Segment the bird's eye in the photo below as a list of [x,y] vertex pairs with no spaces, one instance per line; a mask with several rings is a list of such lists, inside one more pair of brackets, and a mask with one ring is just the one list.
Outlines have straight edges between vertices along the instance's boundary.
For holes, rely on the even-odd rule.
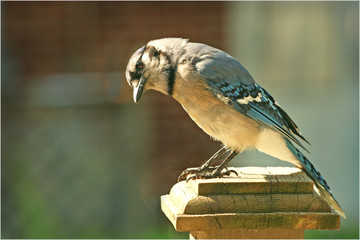
[[143,69],[143,62],[140,60],[138,60],[136,64],[136,69],[139,70]]

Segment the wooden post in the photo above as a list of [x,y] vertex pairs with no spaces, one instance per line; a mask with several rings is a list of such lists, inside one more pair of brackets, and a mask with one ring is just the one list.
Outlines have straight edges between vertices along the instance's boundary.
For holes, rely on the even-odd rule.
[[239,175],[232,174],[228,177],[214,179],[182,181],[173,186],[170,193],[161,197],[161,208],[178,232],[189,231],[191,239],[235,239],[248,238],[255,239],[259,238],[264,239],[304,238],[304,229],[325,230],[340,229],[340,216],[331,210],[328,204],[314,191],[313,182],[303,172],[296,168],[282,167],[248,167],[244,168],[228,168],[235,170]]

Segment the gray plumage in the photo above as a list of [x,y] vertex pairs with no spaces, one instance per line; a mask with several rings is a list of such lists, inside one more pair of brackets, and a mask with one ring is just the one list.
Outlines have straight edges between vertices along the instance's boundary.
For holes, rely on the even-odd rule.
[[[284,161],[287,161],[304,170],[313,180],[322,197],[328,202],[330,206],[342,216],[346,216],[332,194],[328,185],[324,179],[305,156],[295,147],[293,143],[306,150],[297,137],[308,143],[295,123],[268,92],[256,83],[248,71],[235,59],[224,51],[199,43],[193,43],[181,38],[166,38],[151,41],[133,54],[129,61],[126,72],[126,77],[129,84],[134,90],[134,102],[138,101],[145,91],[152,89],[174,97],[197,124],[201,128],[214,139],[222,142],[224,147],[204,164],[201,168],[184,171],[180,179],[189,174],[195,174],[201,177],[211,177],[224,175],[222,171],[228,162],[239,153],[247,149],[256,149]],[[221,165],[217,168],[210,167],[212,162],[227,153],[227,157]]]

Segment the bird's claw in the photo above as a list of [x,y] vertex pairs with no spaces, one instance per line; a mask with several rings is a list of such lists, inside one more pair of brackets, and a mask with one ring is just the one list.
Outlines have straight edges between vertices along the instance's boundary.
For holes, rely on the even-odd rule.
[[210,167],[202,169],[201,167],[197,167],[193,168],[189,168],[183,171],[180,175],[177,180],[179,182],[183,180],[187,180],[189,175],[196,175],[204,173],[207,173],[212,171],[216,169],[215,167]]
[[178,178],[178,182],[184,180],[187,182],[190,180],[216,178],[216,177],[220,178],[226,176],[230,176],[231,173],[237,174],[235,175],[238,176],[238,173],[234,170],[229,170],[226,168],[222,171],[220,172],[216,171],[216,167],[210,167],[206,169],[194,168],[189,168],[183,171],[182,173]]

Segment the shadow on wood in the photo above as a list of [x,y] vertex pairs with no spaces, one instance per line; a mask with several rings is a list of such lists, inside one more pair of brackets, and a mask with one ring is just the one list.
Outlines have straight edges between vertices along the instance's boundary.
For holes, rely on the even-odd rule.
[[169,194],[161,197],[161,208],[172,223],[177,231],[189,231],[192,239],[251,238],[304,238],[304,229],[321,230],[340,229],[340,216],[331,210],[328,204],[314,191],[313,182],[300,169],[285,167],[247,167],[245,168],[228,168],[235,170],[238,174],[223,178],[201,180],[190,180],[187,184],[184,180],[174,185]]

